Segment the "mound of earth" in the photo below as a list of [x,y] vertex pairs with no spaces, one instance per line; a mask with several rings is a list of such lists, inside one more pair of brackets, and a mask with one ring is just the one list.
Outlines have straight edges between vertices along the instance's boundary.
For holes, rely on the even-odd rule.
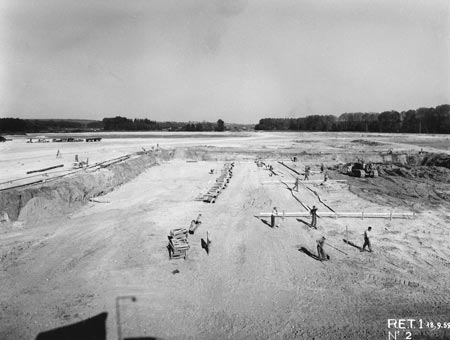
[[441,205],[448,205],[450,202],[450,169],[442,166],[437,166],[434,164],[446,164],[446,158],[434,155],[434,156],[424,159],[423,163],[431,166],[400,166],[391,164],[387,165],[378,165],[379,177],[375,178],[359,178],[341,175],[336,173],[335,178],[345,178],[348,182],[350,191],[362,198],[375,203],[392,207],[396,207],[400,206],[412,208],[417,211]]
[[444,167],[450,169],[450,155],[446,154],[438,154],[432,153],[430,154],[426,154],[423,159],[421,164],[425,166],[431,166]]

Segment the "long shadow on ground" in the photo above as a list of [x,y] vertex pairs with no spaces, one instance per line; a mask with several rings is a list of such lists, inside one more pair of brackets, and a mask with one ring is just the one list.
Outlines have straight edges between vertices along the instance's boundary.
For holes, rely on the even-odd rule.
[[345,243],[356,248],[362,252],[363,250],[362,248],[355,244],[350,241],[349,241],[345,239],[343,239],[344,243]]
[[255,217],[257,218],[262,222],[268,226],[268,227],[272,229],[272,227],[270,223],[266,220],[261,218]]
[[[311,228],[311,224],[309,222],[299,218],[296,218],[297,221],[302,223]],[[316,227],[315,229],[317,229]]]
[[302,252],[315,260],[320,261],[322,262],[317,255],[311,252],[311,251],[304,247],[300,247],[298,250],[301,252]]
[[204,249],[209,256],[209,254],[210,244],[202,238],[201,239],[201,245],[202,249]]

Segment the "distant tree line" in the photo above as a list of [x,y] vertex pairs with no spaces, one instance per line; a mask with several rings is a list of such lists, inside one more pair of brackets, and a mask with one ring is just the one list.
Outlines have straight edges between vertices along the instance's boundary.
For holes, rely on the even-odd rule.
[[219,119],[217,123],[205,122],[185,123],[187,122],[158,122],[147,119],[133,119],[117,116],[113,118],[105,118],[101,121],[87,121],[61,120],[36,120],[12,118],[0,118],[0,133],[29,133],[52,132],[77,132],[97,130],[112,131],[208,131],[225,131],[226,129],[223,119]]
[[9,118],[0,118],[0,133],[25,133],[54,132],[77,132],[98,128],[99,122],[85,122],[70,120],[44,120],[46,119],[38,120],[27,119]]
[[178,131],[225,131],[225,125],[223,120],[219,119],[216,124],[209,122],[191,122],[187,123],[177,122],[159,122],[146,119],[131,119],[119,116],[112,118],[105,118],[102,120],[103,124],[103,129],[106,131],[159,131],[163,130]]
[[333,115],[312,115],[300,118],[267,118],[261,119],[255,127],[255,130],[282,130],[305,131],[347,131],[370,132],[393,132],[416,133],[450,133],[450,105],[446,104],[430,108],[422,108],[400,112],[396,111],[387,111],[380,113],[345,113],[337,117]]

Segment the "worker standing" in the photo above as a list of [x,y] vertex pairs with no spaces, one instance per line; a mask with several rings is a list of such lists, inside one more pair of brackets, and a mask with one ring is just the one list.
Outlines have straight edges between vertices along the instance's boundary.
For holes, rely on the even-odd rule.
[[323,249],[326,238],[323,235],[321,238],[316,241],[317,242],[317,246],[318,258],[320,261],[327,260],[327,257]]
[[369,226],[367,230],[364,233],[364,243],[362,248],[361,251],[362,252],[364,251],[366,246],[368,246],[368,251],[371,252],[372,252],[371,243],[369,238],[369,234],[371,231],[371,226]]
[[298,191],[299,185],[299,181],[300,181],[298,176],[296,177],[295,186],[294,184],[293,191],[294,189],[297,193]]
[[317,210],[319,210],[315,207],[317,206],[313,206],[313,207],[310,211],[311,217],[312,215],[311,227],[317,229]]
[[278,212],[276,207],[274,207],[271,214],[271,226],[272,228],[276,227],[274,226],[279,227],[277,223],[276,225],[276,220],[274,219],[278,216]]
[[309,180],[310,171],[310,167],[309,166],[305,166],[305,171],[304,178],[305,182],[307,180]]

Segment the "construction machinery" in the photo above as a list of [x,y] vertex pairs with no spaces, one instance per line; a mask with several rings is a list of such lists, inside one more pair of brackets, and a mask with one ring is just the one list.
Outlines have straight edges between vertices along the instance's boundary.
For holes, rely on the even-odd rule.
[[357,163],[352,163],[348,165],[347,164],[346,170],[347,168],[347,174],[351,176],[364,178],[367,177],[378,177],[378,170],[374,167],[372,163],[356,162]]

